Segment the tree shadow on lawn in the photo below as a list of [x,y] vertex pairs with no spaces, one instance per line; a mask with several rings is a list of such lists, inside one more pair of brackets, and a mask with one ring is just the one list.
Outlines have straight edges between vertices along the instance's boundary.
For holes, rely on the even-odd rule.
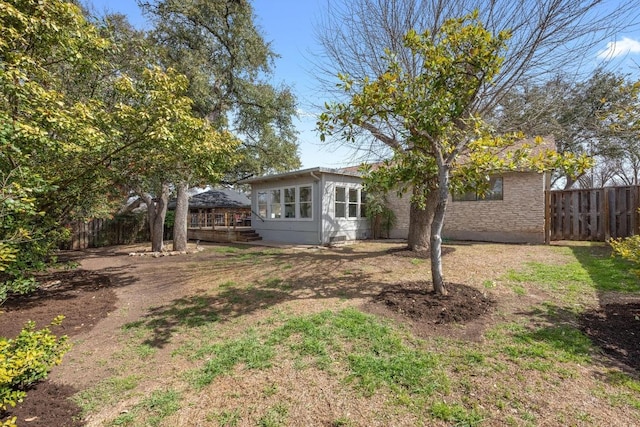
[[181,327],[196,328],[211,323],[222,322],[272,307],[285,302],[307,300],[338,299],[342,300],[363,299],[363,310],[411,324],[419,335],[437,334],[444,331],[451,322],[461,325],[471,322],[491,312],[497,304],[490,297],[471,287],[458,284],[448,284],[449,296],[436,295],[428,281],[389,283],[377,281],[369,274],[359,272],[343,277],[326,276],[295,278],[290,280],[268,279],[246,285],[224,284],[216,295],[195,295],[179,298],[161,306],[153,308],[141,319],[125,327],[141,327],[150,331],[152,335],[142,343],[154,347],[161,348],[167,345]]
[[589,276],[596,290],[600,293],[612,292],[635,293],[640,293],[640,278],[634,270],[637,266],[630,262],[619,257],[612,256],[612,250],[608,245],[595,243],[590,245],[584,246],[573,245],[569,246],[570,250]]
[[561,361],[588,359],[591,354],[591,343],[589,339],[581,330],[580,326],[576,321],[576,313],[553,304],[546,303],[542,306],[534,308],[529,311],[516,313],[532,321],[523,329],[513,333],[513,337],[516,343],[533,345],[538,344],[546,345],[548,354],[543,350],[529,352],[536,357],[551,357],[556,360]]
[[[280,248],[262,247],[253,245],[249,246],[242,246],[234,245],[230,246],[216,245],[205,251],[189,256],[189,264],[191,268],[182,270],[180,279],[186,281],[210,274],[219,277],[234,277],[239,270],[247,267],[253,268],[257,265],[279,266],[288,265],[297,267],[304,266],[304,278],[315,271],[320,273],[342,271],[359,270],[354,265],[358,262],[377,258],[390,254],[389,245],[373,251],[359,251],[349,246],[321,249],[314,247],[288,252]],[[171,257],[167,260],[171,262],[181,257]],[[166,258],[162,258],[156,261],[163,263]],[[232,248],[229,252],[226,248]]]
[[[206,276],[235,278],[242,269],[256,270],[258,265],[280,268],[276,266],[289,266],[290,270],[281,270],[288,280],[274,278],[249,280],[249,284],[237,285],[233,280],[221,285],[217,295],[194,295],[182,297],[149,310],[140,320],[124,327],[141,327],[152,331],[152,336],[143,343],[155,347],[164,347],[180,327],[196,328],[203,325],[249,314],[288,301],[307,299],[337,298],[344,299],[372,297],[383,284],[374,282],[371,275],[359,270],[357,262],[388,255],[390,245],[381,245],[379,249],[359,251],[357,247],[348,245],[331,248],[317,248],[299,249],[292,252],[277,248],[248,245],[221,245],[207,244],[208,250],[189,257],[189,264],[192,268],[181,271],[180,280],[188,281]],[[336,278],[334,272],[343,272]]]
[[581,364],[580,359],[585,359],[609,368],[616,368],[627,372],[636,378],[640,373],[640,349],[637,338],[640,334],[640,304],[608,304],[605,309],[591,310],[580,314],[549,303],[531,310],[517,314],[532,320],[525,331],[520,330],[513,335],[516,342],[532,344],[541,343],[546,345],[554,351],[545,356],[560,361],[574,360]]
[[362,273],[356,273],[343,278],[325,277],[285,280],[269,279],[247,285],[223,285],[217,295],[192,295],[176,299],[166,304],[150,309],[141,320],[125,325],[125,329],[140,327],[150,330],[153,335],[144,341],[146,345],[161,348],[168,344],[181,327],[196,328],[211,323],[220,322],[250,314],[288,301],[338,298],[342,299],[369,298],[375,295],[385,284],[371,280],[370,275]]

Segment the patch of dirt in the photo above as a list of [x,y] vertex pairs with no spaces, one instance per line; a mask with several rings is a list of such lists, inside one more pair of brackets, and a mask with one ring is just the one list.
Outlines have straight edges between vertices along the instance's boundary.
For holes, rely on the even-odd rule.
[[[64,313],[65,317],[61,326],[50,326],[51,332],[58,336],[63,335],[73,336],[91,329],[100,320],[104,318],[115,309],[117,298],[114,291],[110,288],[111,282],[110,277],[105,275],[83,270],[74,270],[51,273],[38,279],[44,285],[33,294],[11,297],[0,309],[0,337],[15,338],[27,321],[35,321],[37,329],[45,328],[57,316]],[[27,390],[27,396],[24,401],[4,414],[0,413],[0,420],[16,416],[18,426],[43,427],[58,426],[73,427],[85,425],[80,419],[81,409],[69,399],[77,390],[70,386],[58,384],[48,381],[36,383]]]
[[18,334],[27,321],[34,321],[38,329],[45,327],[58,315],[64,314],[65,318],[61,326],[52,326],[51,330],[53,334],[73,336],[91,329],[97,322],[105,317],[116,308],[117,297],[111,286],[111,280],[109,276],[81,269],[75,270],[56,272],[37,279],[44,285],[32,294],[14,296],[7,300],[0,308],[0,320],[10,317],[11,321],[0,321],[0,336],[12,338]]
[[444,296],[437,294],[433,289],[431,282],[419,281],[399,283],[385,287],[367,306],[367,310],[374,313],[385,315],[405,323],[409,321],[415,334],[423,337],[433,335],[438,335],[444,332],[451,337],[451,327],[448,325],[454,323],[460,326],[466,325],[469,327],[458,329],[461,333],[457,335],[461,338],[477,341],[482,341],[483,324],[482,318],[490,314],[496,306],[496,301],[487,294],[483,293],[472,287],[460,284],[448,283],[446,287],[448,294]]
[[640,302],[630,302],[628,303],[615,303],[607,304],[596,310],[588,311],[582,315],[580,321],[582,329],[605,353],[615,360],[640,372]]
[[23,402],[14,408],[10,408],[5,415],[0,413],[0,419],[17,417],[16,422],[18,426],[39,427],[50,427],[54,426],[75,427],[80,427],[86,424],[80,419],[81,409],[69,398],[77,392],[73,387],[65,385],[61,385],[48,381],[38,383],[27,391],[27,395]]
[[440,295],[429,289],[433,286],[427,282],[411,282],[409,283],[402,283],[385,288],[379,295],[374,298],[375,302],[384,304],[390,309],[411,319],[429,323],[466,323],[488,313],[496,305],[494,301],[474,288],[459,284],[446,284],[447,296]]

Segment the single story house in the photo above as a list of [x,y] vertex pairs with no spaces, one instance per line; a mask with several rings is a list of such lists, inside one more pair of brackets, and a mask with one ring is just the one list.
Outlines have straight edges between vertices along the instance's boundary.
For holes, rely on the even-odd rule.
[[239,183],[251,185],[252,227],[264,240],[299,244],[324,245],[342,241],[370,238],[370,227],[365,214],[365,194],[362,188],[362,179],[360,174],[354,171],[317,167],[296,171],[247,179]]
[[[332,169],[318,167],[291,172],[248,179],[240,183],[251,184],[252,226],[265,240],[305,244],[330,244],[335,242],[368,238],[373,234],[365,213],[366,199],[361,175],[356,168]],[[525,170],[517,170],[490,176],[490,192],[482,197],[474,192],[450,196],[446,214],[443,235],[445,239],[521,243],[544,243],[547,230],[545,226],[545,192],[550,189],[550,173]],[[394,211],[396,219],[394,227],[390,230],[389,237],[406,239],[408,235],[410,194],[398,197],[393,191],[386,196],[389,207]],[[543,143],[531,149],[533,154],[554,146],[553,138],[546,138]]]

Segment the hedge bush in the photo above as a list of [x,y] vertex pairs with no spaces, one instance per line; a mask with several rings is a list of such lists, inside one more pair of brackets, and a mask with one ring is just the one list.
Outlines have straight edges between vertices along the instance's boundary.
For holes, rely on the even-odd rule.
[[640,235],[635,235],[630,237],[622,239],[611,239],[609,242],[613,250],[614,254],[616,254],[635,263],[640,264]]

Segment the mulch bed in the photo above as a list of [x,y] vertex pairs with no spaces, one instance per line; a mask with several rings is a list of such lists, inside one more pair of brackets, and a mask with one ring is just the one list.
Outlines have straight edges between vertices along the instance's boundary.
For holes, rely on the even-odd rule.
[[448,293],[445,297],[434,292],[431,282],[424,282],[411,282],[398,284],[387,287],[373,299],[376,303],[383,304],[391,311],[423,323],[439,324],[456,323],[466,323],[490,312],[496,304],[488,295],[466,285],[449,283],[445,285]]
[[632,302],[630,303],[615,303],[607,304],[599,309],[586,312],[582,315],[580,321],[582,329],[603,352],[616,361],[624,364],[640,373],[640,302]]
[[[27,321],[34,321],[38,329],[45,327],[57,316],[61,314],[65,315],[62,325],[49,327],[55,335],[64,335],[73,336],[91,329],[101,319],[107,316],[109,312],[115,310],[117,297],[115,293],[110,287],[112,282],[108,276],[84,270],[73,270],[53,273],[39,278],[43,286],[34,293],[23,296],[15,296],[6,301],[0,308],[0,336],[14,339]],[[0,420],[16,416],[18,426],[43,427],[77,427],[85,425],[80,419],[81,410],[70,398],[77,392],[73,387],[54,383],[49,381],[41,381],[27,390],[27,396],[23,402],[5,412],[0,411]]]
[[27,395],[23,402],[14,408],[10,408],[7,414],[0,414],[0,419],[17,417],[16,423],[20,427],[80,427],[86,424],[80,419],[81,413],[81,409],[70,399],[77,391],[72,387],[53,383],[49,381],[43,381],[38,383],[27,391]]
[[43,285],[36,291],[27,295],[19,295],[11,297],[0,308],[0,336],[12,338],[18,334],[26,322],[30,320],[35,322],[38,329],[48,326],[56,316],[64,314],[65,318],[61,326],[50,327],[53,334],[73,336],[91,329],[99,320],[107,316],[109,312],[115,310],[115,305],[117,298],[111,286],[111,279],[106,275],[84,270],[70,270],[57,272],[44,276],[39,277],[39,282]]

